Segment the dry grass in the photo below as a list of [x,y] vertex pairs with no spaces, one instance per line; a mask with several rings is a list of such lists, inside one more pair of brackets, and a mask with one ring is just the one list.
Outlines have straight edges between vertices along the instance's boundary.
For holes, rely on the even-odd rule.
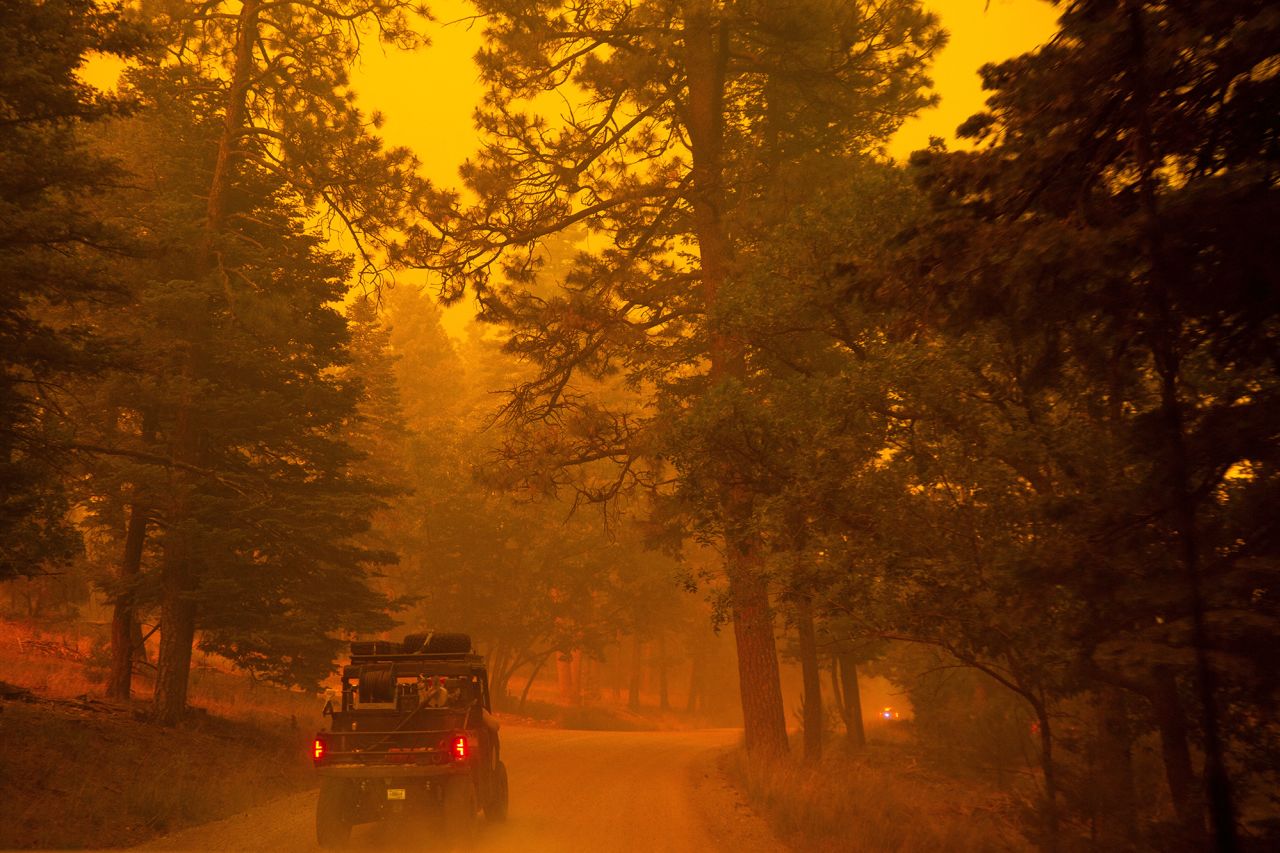
[[792,758],[768,763],[750,761],[741,749],[728,757],[726,771],[782,836],[799,849],[816,853],[904,853],[944,851],[951,853],[976,853],[990,851],[1028,851],[1033,848],[1016,830],[1017,805],[1005,797],[963,781],[919,769],[908,748],[874,744],[856,756],[843,753],[830,754],[814,767]]
[[303,734],[285,729],[270,730],[212,718],[167,730],[137,721],[130,705],[39,700],[0,704],[0,848],[70,848],[119,846],[136,843],[169,830],[233,814],[265,799],[297,790],[313,782]]
[[[24,625],[0,620],[0,679],[30,689],[43,698],[63,699],[102,695],[105,663],[92,635],[53,633]],[[268,724],[287,724],[307,728],[322,728],[323,720],[319,713],[323,703],[314,693],[288,689],[255,681],[220,658],[195,652],[189,685],[189,704],[203,712],[233,720]],[[134,697],[140,700],[149,700],[152,694],[152,675],[143,668],[134,677]]]
[[307,748],[311,734],[322,723],[316,696],[255,683],[242,675],[216,668],[216,661],[198,658],[191,680],[190,703],[200,710],[180,727],[164,730],[145,722],[151,691],[148,677],[136,678],[137,698],[133,703],[113,703],[94,698],[102,692],[91,639],[52,635],[0,621],[0,679],[35,692],[34,701],[0,702],[0,848],[95,848],[133,844],[175,828],[227,816],[264,800],[314,784]]

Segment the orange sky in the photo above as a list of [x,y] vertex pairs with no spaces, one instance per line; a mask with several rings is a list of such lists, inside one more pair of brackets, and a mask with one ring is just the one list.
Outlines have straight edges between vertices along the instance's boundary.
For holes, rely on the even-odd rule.
[[[436,0],[430,4],[435,14],[431,47],[412,53],[386,49],[370,38],[352,81],[364,110],[383,112],[386,121],[382,133],[390,144],[407,146],[417,153],[429,177],[441,186],[457,184],[457,168],[478,146],[470,115],[481,94],[472,58],[479,45],[480,25],[465,20],[471,9],[464,0]],[[908,122],[891,142],[889,153],[901,159],[936,135],[953,142],[955,127],[982,106],[983,97],[976,71],[983,63],[1015,56],[1045,41],[1053,31],[1056,13],[1046,0],[926,0],[926,5],[938,13],[950,35],[950,43],[936,59],[932,75],[941,100],[939,106]],[[104,86],[118,73],[119,63],[105,61],[90,64],[85,77]],[[460,304],[447,312],[446,324],[453,335],[462,334],[471,313],[468,306]],[[423,275],[405,271],[396,276],[401,284],[423,284]]]
[[[463,0],[436,0],[432,5],[437,19],[431,47],[415,53],[385,51],[372,44],[352,77],[364,108],[381,110],[387,118],[384,133],[389,142],[416,150],[432,180],[445,185],[456,183],[456,167],[477,147],[470,114],[481,93],[471,59],[479,45],[479,24],[453,23],[468,13]],[[1007,58],[1040,44],[1052,33],[1056,13],[1045,0],[926,0],[926,4],[939,14],[952,39],[934,65],[933,78],[942,100],[940,105],[908,123],[890,144],[890,153],[900,158],[925,145],[932,134],[952,140],[955,127],[980,107],[983,99],[976,71],[985,62]]]
[[[438,185],[449,186],[457,184],[457,167],[477,148],[477,140],[470,117],[482,93],[471,58],[479,46],[480,24],[464,20],[470,9],[463,0],[435,0],[431,5],[438,22],[432,28],[432,46],[412,54],[382,49],[372,42],[353,74],[353,84],[365,109],[382,111],[386,120],[382,133],[389,143],[412,148],[422,161],[426,172]],[[976,70],[984,63],[1017,55],[1045,41],[1053,33],[1056,13],[1046,0],[926,0],[926,4],[940,15],[951,41],[935,61],[932,75],[942,102],[936,107],[907,123],[890,143],[889,154],[900,159],[926,145],[930,136],[939,136],[953,143],[955,127],[980,108],[984,100]],[[464,334],[473,309],[464,302],[447,310],[444,324],[455,337]],[[401,285],[426,283],[421,273],[401,272],[396,277]]]

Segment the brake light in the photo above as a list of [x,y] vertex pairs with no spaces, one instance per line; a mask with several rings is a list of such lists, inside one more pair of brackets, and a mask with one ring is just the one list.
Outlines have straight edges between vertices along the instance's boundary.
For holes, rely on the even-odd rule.
[[461,760],[467,758],[468,754],[468,745],[467,738],[463,735],[456,735],[453,740],[451,754],[455,760]]
[[321,761],[325,756],[327,747],[325,741],[320,738],[315,738],[313,742],[313,760],[317,762]]

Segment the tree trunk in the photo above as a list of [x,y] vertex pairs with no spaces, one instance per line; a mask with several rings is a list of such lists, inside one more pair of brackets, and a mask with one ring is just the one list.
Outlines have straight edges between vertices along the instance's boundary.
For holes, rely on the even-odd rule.
[[528,695],[541,669],[545,663],[555,652],[549,652],[538,659],[531,672],[521,693],[518,705],[518,712],[523,712],[527,701]]
[[1180,824],[1189,838],[1201,839],[1205,832],[1203,806],[1194,771],[1189,746],[1189,727],[1173,670],[1162,668],[1155,673],[1150,699],[1160,736],[1161,753],[1171,800]]
[[562,702],[568,706],[573,707],[582,706],[581,675],[581,650],[575,650],[566,654],[558,654],[557,659],[557,668],[558,684]]
[[837,653],[837,661],[840,672],[841,692],[845,714],[846,730],[849,744],[857,749],[866,746],[865,726],[862,711],[856,663],[852,654],[845,652]]
[[[155,717],[162,725],[174,725],[184,715],[197,613],[194,595],[198,582],[192,562],[194,551],[191,544],[190,515],[191,471],[198,466],[198,440],[193,419],[194,400],[190,396],[192,365],[188,362],[183,365],[182,377],[188,384],[175,414],[174,447],[176,494],[166,512],[167,527],[161,565],[161,638],[155,696]],[[228,200],[232,186],[232,157],[245,121],[247,95],[253,78],[252,52],[258,33],[261,0],[244,0],[239,16],[235,57],[208,197],[203,235],[195,264],[201,274],[210,275],[217,273],[216,244],[224,229]]]
[[628,697],[628,708],[637,711],[640,707],[640,694],[643,673],[642,666],[642,646],[640,638],[638,635],[633,636],[630,679]]
[[796,597],[795,610],[799,639],[799,651],[802,669],[803,693],[804,759],[814,764],[820,760],[823,746],[824,713],[821,690],[821,677],[817,649],[815,628],[811,601],[807,595],[800,595]]
[[700,696],[702,689],[704,662],[704,653],[699,646],[692,649],[688,692],[686,704],[686,712],[692,714],[699,710]]
[[659,706],[661,710],[666,711],[670,710],[668,675],[668,667],[666,637],[665,632],[659,632],[658,638],[657,665],[659,680]]
[[[192,416],[191,384],[187,384],[181,391],[171,442],[173,458],[181,464],[171,469],[169,501],[165,513],[165,526],[160,568],[161,634],[154,699],[154,717],[159,724],[168,726],[176,724],[185,715],[190,666],[196,626],[196,591],[198,584],[194,566],[193,527],[191,502],[197,484],[191,470],[199,460],[197,438]],[[183,375],[190,375],[189,365],[183,365]]]
[[1205,784],[1215,848],[1223,853],[1238,849],[1235,809],[1217,704],[1217,675],[1209,658],[1210,642],[1203,588],[1198,512],[1191,457],[1186,434],[1186,406],[1182,393],[1180,332],[1172,304],[1172,283],[1179,272],[1170,265],[1165,247],[1155,182],[1162,158],[1154,146],[1150,110],[1152,98],[1147,67],[1146,25],[1142,5],[1129,0],[1123,7],[1129,18],[1133,64],[1131,71],[1137,115],[1133,147],[1138,174],[1139,197],[1146,216],[1145,245],[1150,271],[1153,324],[1147,339],[1161,384],[1161,412],[1164,431],[1169,496],[1178,558],[1182,568],[1191,620],[1192,644],[1195,656],[1195,685],[1201,706],[1205,759]]
[[[777,755],[787,752],[787,736],[768,588],[761,575],[756,538],[750,527],[753,497],[736,479],[735,466],[723,461],[718,474],[721,489],[720,508],[725,530],[726,572],[735,633],[746,746],[752,755]],[[723,183],[724,87],[728,48],[727,30],[713,24],[711,0],[688,0],[685,7],[684,48],[688,85],[687,128],[690,142],[693,222],[699,248],[704,307],[708,317],[714,317],[727,280],[732,252],[722,219]],[[714,327],[709,329],[709,378],[713,384],[739,382],[746,376],[744,344]]]
[[[186,474],[175,472],[176,483],[168,514],[161,563],[161,637],[154,700],[156,721],[163,725],[175,725],[185,713],[196,618],[195,587],[189,526],[190,508],[190,485]],[[190,458],[190,452],[183,449],[189,445],[190,427],[184,419],[177,426],[178,439],[174,454],[179,458]]]
[[224,228],[231,178],[232,161],[237,141],[244,128],[247,96],[253,79],[253,49],[258,37],[261,0],[244,0],[240,13],[234,64],[228,88],[227,98],[207,203],[203,244],[200,248],[202,272],[210,269],[214,245]]
[[1059,823],[1057,799],[1057,784],[1053,751],[1053,743],[1051,725],[1047,710],[1042,701],[1035,701],[1033,705],[1037,718],[1040,743],[1040,758],[1044,787],[1044,796],[1043,815],[1045,835],[1045,848],[1050,851],[1058,849],[1058,831]]
[[143,634],[140,618],[135,610],[131,631],[133,656],[134,661],[144,663],[149,663],[149,657],[146,646],[146,641],[149,636]]
[[1127,705],[1129,699],[1125,691],[1108,685],[1098,692],[1096,721],[1098,754],[1096,778],[1092,787],[1094,800],[1098,843],[1106,850],[1131,850],[1138,842],[1137,817],[1132,759],[1132,731]]
[[107,696],[118,699],[128,699],[131,694],[133,663],[136,651],[134,640],[138,627],[135,609],[135,584],[140,573],[147,528],[147,511],[135,502],[130,505],[128,521],[118,579],[120,587],[113,606],[111,645],[112,663],[107,685]]

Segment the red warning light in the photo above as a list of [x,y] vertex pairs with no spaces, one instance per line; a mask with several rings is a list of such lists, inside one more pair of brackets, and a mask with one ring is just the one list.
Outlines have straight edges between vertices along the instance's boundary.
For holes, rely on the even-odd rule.
[[463,735],[456,735],[453,740],[452,747],[452,755],[454,759],[460,760],[466,758],[468,754],[468,747],[467,738]]
[[324,739],[316,738],[313,742],[313,760],[318,762],[324,758],[326,751],[326,745]]

